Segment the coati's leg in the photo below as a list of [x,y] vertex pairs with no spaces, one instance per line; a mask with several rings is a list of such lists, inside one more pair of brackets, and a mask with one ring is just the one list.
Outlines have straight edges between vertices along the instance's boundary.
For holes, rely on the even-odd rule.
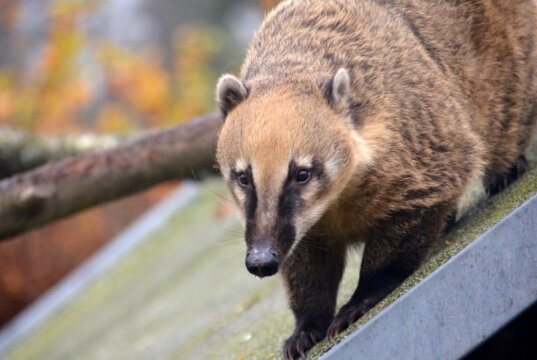
[[445,223],[446,215],[454,210],[454,205],[448,208],[444,207],[440,209],[423,209],[410,212],[403,212],[397,213],[378,227],[379,231],[367,240],[361,266],[359,284],[351,298],[340,310],[327,331],[328,337],[333,337],[341,332],[362,316],[397,287],[404,280],[416,270],[423,260],[430,246],[440,235]]
[[520,155],[515,161],[509,170],[504,173],[494,175],[484,180],[484,186],[486,191],[489,195],[493,195],[498,193],[503,190],[514,181],[521,175],[526,171],[528,163],[525,155]]
[[404,280],[414,271],[396,264],[366,275],[362,271],[360,276],[359,285],[351,298],[340,310],[327,331],[327,337],[332,338],[344,330],[360,318],[385,297],[390,293]]
[[308,350],[325,337],[327,329],[334,315],[337,291],[343,272],[345,261],[345,247],[337,244],[328,244],[323,241],[304,239],[298,245],[291,255],[285,261],[282,267],[282,274],[285,281],[290,305],[295,315],[296,325],[293,334],[285,343],[283,347],[283,352],[286,359],[294,359],[302,355]]

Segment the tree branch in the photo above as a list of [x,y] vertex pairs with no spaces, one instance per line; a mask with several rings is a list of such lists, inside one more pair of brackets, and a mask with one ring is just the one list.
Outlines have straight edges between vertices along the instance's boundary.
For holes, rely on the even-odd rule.
[[116,146],[125,140],[127,136],[86,134],[78,135],[67,135],[55,137],[37,136],[28,134],[22,131],[9,128],[4,126],[0,126],[0,179],[6,178],[18,173],[30,170],[51,161],[57,161],[67,157],[102,149],[110,148]]
[[0,181],[0,240],[37,227],[98,204],[136,193],[159,183],[174,179],[190,178],[204,171],[214,171],[214,156],[216,141],[216,136],[222,122],[220,114],[214,113],[194,119],[188,123],[146,135],[113,148],[68,158],[57,163],[52,163],[22,174]]

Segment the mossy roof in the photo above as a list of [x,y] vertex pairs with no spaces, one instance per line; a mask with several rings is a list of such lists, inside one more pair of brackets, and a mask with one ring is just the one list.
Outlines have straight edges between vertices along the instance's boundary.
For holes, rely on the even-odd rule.
[[[284,292],[277,277],[260,280],[248,274],[244,267],[244,248],[241,228],[235,217],[224,216],[228,205],[227,194],[223,183],[214,179],[201,185],[202,191],[196,200],[175,214],[139,246],[96,279],[44,323],[15,343],[1,358],[8,359],[231,359],[241,360],[281,358],[280,346],[293,330],[293,316],[287,306]],[[530,154],[531,169],[520,179],[501,194],[485,200],[478,188],[462,203],[466,213],[451,232],[436,245],[428,261],[396,290],[337,339],[322,342],[308,354],[307,359],[317,359],[350,332],[359,327],[523,203],[537,193],[537,145],[535,141]],[[361,251],[356,251],[351,255],[340,290],[338,304],[343,304],[351,295],[356,284]]]

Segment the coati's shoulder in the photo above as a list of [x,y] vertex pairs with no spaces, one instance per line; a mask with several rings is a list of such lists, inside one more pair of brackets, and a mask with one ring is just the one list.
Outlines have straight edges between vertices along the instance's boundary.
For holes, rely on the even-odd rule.
[[[239,208],[245,226],[246,268],[260,278],[281,271],[297,324],[294,334],[284,343],[285,358],[296,358],[327,334],[333,336],[355,321],[416,269],[432,243],[438,239],[448,217],[453,216],[462,193],[484,172],[486,185],[490,190],[504,186],[523,170],[525,148],[537,125],[537,49],[535,38],[535,6],[531,1],[483,0],[475,1],[425,0],[292,0],[283,2],[269,15],[255,36],[239,77],[224,75],[217,85],[217,101],[226,118],[217,144],[217,160],[231,194]],[[346,247],[357,241],[366,241],[358,289],[332,322],[338,285],[343,271]]]
[[[287,80],[302,76],[313,78],[322,83],[342,67],[349,71],[352,81],[352,100],[355,119],[360,120],[382,108],[393,109],[395,120],[390,122],[397,132],[404,133],[408,127],[405,119],[414,113],[426,111],[441,119],[444,107],[447,112],[464,113],[453,123],[468,122],[468,130],[478,135],[486,144],[485,161],[493,168],[505,171],[527,145],[530,137],[521,134],[535,132],[535,121],[525,120],[531,116],[530,100],[537,91],[537,48],[535,44],[535,24],[537,20],[534,0],[471,1],[419,0],[412,1],[376,0],[351,1],[292,0],[283,2],[272,11],[255,35],[241,71],[242,78],[248,88],[256,86],[270,89]],[[439,126],[450,126],[448,120]],[[441,99],[450,99],[448,105]]]
[[[388,14],[382,7],[375,5],[377,14],[371,14],[371,8],[361,6],[360,2],[350,1],[324,1],[314,0],[296,1],[292,0],[283,2],[271,11],[256,33],[246,56],[241,72],[241,77],[246,81],[255,78],[272,78],[301,73],[321,73],[332,76],[338,68],[351,64],[351,59],[357,51],[366,49],[369,36],[364,33],[368,31],[369,24],[359,21],[364,18],[379,18],[379,29],[372,29],[378,34],[389,31],[381,29],[391,21],[384,21]],[[363,56],[368,56],[371,50],[363,52]],[[352,66],[347,66],[348,70],[352,72]]]

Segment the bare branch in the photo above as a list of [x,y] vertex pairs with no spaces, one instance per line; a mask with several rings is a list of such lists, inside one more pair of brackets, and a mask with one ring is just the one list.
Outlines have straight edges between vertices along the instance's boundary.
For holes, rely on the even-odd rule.
[[113,148],[65,159],[57,163],[52,163],[22,174],[0,181],[0,240],[45,224],[98,204],[136,193],[159,183],[174,179],[190,178],[204,171],[214,171],[214,156],[216,136],[222,122],[220,114],[214,113],[194,119],[188,123],[146,135]]

